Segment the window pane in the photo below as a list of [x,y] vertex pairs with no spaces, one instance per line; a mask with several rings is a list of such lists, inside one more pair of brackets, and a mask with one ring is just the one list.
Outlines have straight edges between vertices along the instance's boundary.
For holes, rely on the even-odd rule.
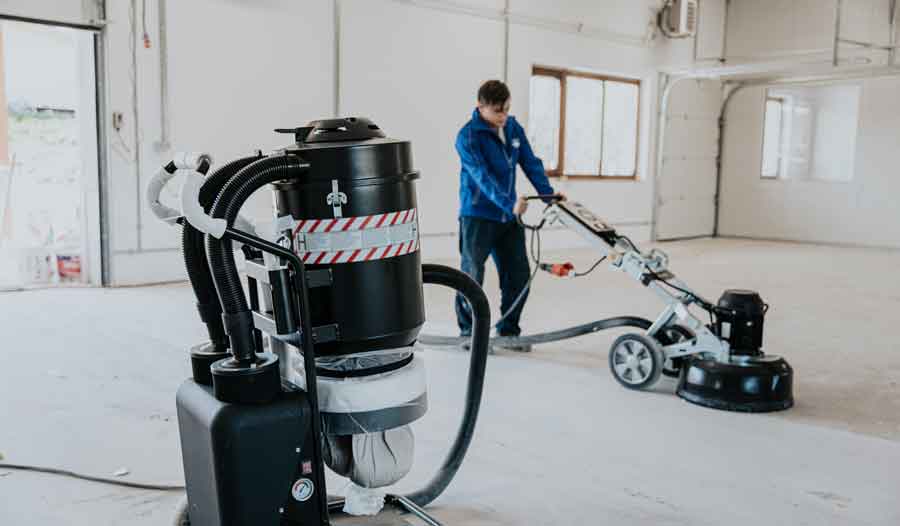
[[774,178],[778,176],[778,168],[780,161],[780,150],[782,135],[782,108],[783,104],[780,99],[768,99],[766,103],[763,144],[763,156],[761,176],[765,178]]
[[573,76],[566,78],[566,119],[565,142],[565,173],[569,175],[599,175],[602,148],[603,92],[603,81]]
[[607,81],[605,94],[606,102],[603,136],[603,152],[602,175],[609,176],[635,176],[636,170],[638,131],[639,97],[639,86],[635,84],[611,81]]
[[532,76],[530,86],[530,100],[528,122],[528,132],[529,140],[536,155],[543,160],[545,170],[555,170],[558,165],[561,88],[559,79],[555,77],[543,76]]
[[861,87],[857,84],[770,88],[767,93],[767,99],[781,100],[780,123],[780,136],[777,141],[770,139],[770,106],[767,101],[763,156],[763,176],[767,178],[772,171],[770,150],[778,146],[777,177],[788,179],[851,182],[854,173]]

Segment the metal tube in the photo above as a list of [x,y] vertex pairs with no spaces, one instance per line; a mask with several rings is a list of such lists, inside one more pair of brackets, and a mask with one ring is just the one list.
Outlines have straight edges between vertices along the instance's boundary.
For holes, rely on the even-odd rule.
[[731,101],[737,92],[743,89],[744,85],[740,84],[727,93],[720,109],[719,120],[719,133],[718,142],[716,180],[714,203],[715,203],[713,237],[718,237],[719,234],[721,186],[723,174],[723,163],[725,126],[726,122],[725,116]]
[[893,66],[896,61],[896,55],[898,42],[897,41],[897,0],[891,0],[889,13],[890,19],[890,43],[893,47],[889,52],[888,66]]
[[667,75],[663,75],[662,82],[663,88],[660,103],[660,109],[658,113],[657,132],[657,152],[655,170],[653,185],[653,205],[651,209],[651,241],[656,241],[658,233],[657,222],[658,218],[659,196],[659,182],[664,171],[664,152],[667,122],[667,114],[670,96],[674,86],[691,77],[679,77],[672,79]]
[[719,62],[723,64],[727,63],[728,59],[728,48],[727,44],[728,38],[728,31],[729,27],[728,23],[730,0],[726,0],[725,3],[724,13],[722,47],[721,56]]
[[429,526],[443,526],[442,524],[432,517],[423,509],[414,502],[407,498],[401,495],[389,495],[387,499],[388,500],[410,513],[416,516]]
[[131,79],[131,95],[133,136],[134,140],[135,183],[136,203],[135,209],[136,225],[136,247],[138,252],[143,251],[143,241],[142,237],[143,227],[143,221],[141,201],[142,194],[141,181],[141,168],[142,161],[141,150],[140,117],[138,83],[138,60],[136,28],[137,22],[137,0],[131,0],[129,6],[130,29],[131,69],[130,73]]
[[334,89],[333,94],[334,98],[333,105],[334,118],[340,118],[341,74],[340,76],[341,62],[341,0],[334,0],[333,11],[333,22],[334,40],[333,44],[334,62]]
[[[108,140],[106,114],[107,116],[107,98],[105,37],[104,32],[94,33],[95,99],[98,169],[99,233],[100,251],[101,285],[105,287],[112,285],[112,258],[110,228],[111,221],[110,188],[110,173],[108,161]],[[105,17],[105,5],[101,4],[101,16]]]
[[105,22],[93,23],[83,23],[51,20],[22,16],[7,14],[0,14],[0,20],[4,20],[16,22],[22,22],[47,26],[62,27],[74,29],[85,30],[95,32],[101,32],[106,25]]
[[509,82],[509,60],[510,38],[510,23],[509,12],[510,2],[509,0],[505,0],[503,13],[504,23],[504,40],[503,63],[503,68],[504,82]]
[[861,41],[852,39],[844,39],[842,38],[838,40],[841,43],[849,44],[869,49],[892,50],[899,46],[893,45],[880,45],[868,42]]
[[833,47],[833,66],[837,67],[839,63],[840,30],[841,26],[841,22],[842,0],[836,0],[835,7],[835,29]]
[[[236,241],[284,259],[294,270],[293,279],[296,292],[299,296],[302,345],[306,382],[306,392],[310,403],[312,430],[313,436],[318,437],[322,436],[320,415],[318,401],[313,328],[310,317],[311,309],[305,265],[295,253],[280,246],[232,228],[228,228],[223,239]],[[317,495],[322,513],[320,526],[329,526],[327,492],[318,490]],[[313,462],[315,466],[324,466],[321,441],[317,439],[313,441]],[[318,488],[326,488],[323,469],[314,470],[315,484]]]
[[159,59],[160,75],[160,138],[157,148],[161,151],[169,150],[169,115],[168,92],[169,85],[168,80],[168,56],[167,29],[166,0],[160,0],[158,3]]
[[882,77],[891,77],[900,75],[900,67],[878,67],[846,72],[839,72],[817,75],[813,75],[793,77],[788,76],[778,77],[769,77],[745,81],[741,83],[745,86],[788,85],[798,85],[827,82]]

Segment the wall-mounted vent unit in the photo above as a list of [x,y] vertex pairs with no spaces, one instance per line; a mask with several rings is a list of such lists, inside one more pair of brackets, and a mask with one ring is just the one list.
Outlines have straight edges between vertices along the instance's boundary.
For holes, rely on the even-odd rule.
[[685,38],[695,36],[698,22],[698,0],[668,0],[659,13],[658,24],[663,34],[669,38]]

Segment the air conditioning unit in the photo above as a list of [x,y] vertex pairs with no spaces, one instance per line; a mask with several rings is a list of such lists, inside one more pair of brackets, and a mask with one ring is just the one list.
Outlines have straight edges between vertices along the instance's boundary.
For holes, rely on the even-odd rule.
[[694,36],[696,34],[698,21],[698,0],[668,0],[659,13],[658,23],[661,30],[664,35],[670,38],[685,38]]

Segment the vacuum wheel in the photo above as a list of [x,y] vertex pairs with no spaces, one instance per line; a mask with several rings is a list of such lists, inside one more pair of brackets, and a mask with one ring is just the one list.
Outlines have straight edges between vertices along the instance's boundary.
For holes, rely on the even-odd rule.
[[173,526],[190,526],[190,520],[188,510],[188,502],[186,498],[184,498],[176,505],[175,515],[172,522]]
[[[662,329],[654,335],[655,338],[662,347],[693,339],[696,336],[688,329],[679,325],[671,325]],[[675,378],[679,377],[685,361],[685,357],[678,357],[680,358],[666,359],[663,366],[662,374],[668,377]]]
[[626,388],[638,390],[650,388],[659,380],[665,360],[664,355],[658,343],[650,337],[640,334],[630,333],[621,336],[614,341],[609,353],[609,364],[611,372],[617,381]]

